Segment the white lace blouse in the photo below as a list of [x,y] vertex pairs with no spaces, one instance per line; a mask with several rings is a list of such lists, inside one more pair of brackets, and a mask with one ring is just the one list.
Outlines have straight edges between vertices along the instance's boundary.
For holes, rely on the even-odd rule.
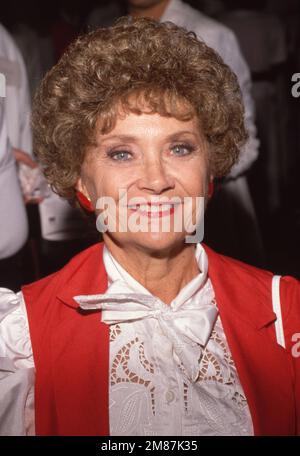
[[[109,409],[110,435],[141,435],[145,436],[166,435],[173,436],[186,435],[253,435],[253,425],[247,402],[232,359],[218,313],[212,286],[207,274],[207,257],[201,245],[197,244],[195,254],[201,272],[179,292],[177,296],[168,306],[153,295],[138,282],[115,260],[107,249],[103,249],[103,258],[108,277],[108,289],[104,295],[74,297],[83,308],[102,308],[102,320],[110,326],[110,372]],[[34,365],[25,305],[22,294],[0,288],[0,435],[34,435]]]

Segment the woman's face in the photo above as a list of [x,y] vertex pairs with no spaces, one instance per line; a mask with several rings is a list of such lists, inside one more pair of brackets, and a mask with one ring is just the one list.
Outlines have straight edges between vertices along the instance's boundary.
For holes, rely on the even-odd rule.
[[[175,243],[183,241],[188,232],[185,227],[189,226],[187,220],[190,216],[190,222],[196,223],[197,217],[196,212],[197,202],[196,197],[200,197],[200,207],[207,192],[207,186],[212,177],[209,172],[208,163],[208,146],[199,129],[199,123],[196,117],[188,121],[182,121],[172,117],[164,117],[158,114],[129,114],[118,118],[114,129],[107,134],[97,136],[97,145],[88,150],[82,168],[81,176],[76,187],[91,200],[99,220],[99,215],[110,214],[110,220],[116,220],[102,237],[109,236],[121,245],[133,244],[137,247],[152,250],[159,250],[172,247]],[[110,206],[103,205],[103,196]],[[102,217],[107,225],[108,218]],[[117,222],[121,222],[121,229]]]

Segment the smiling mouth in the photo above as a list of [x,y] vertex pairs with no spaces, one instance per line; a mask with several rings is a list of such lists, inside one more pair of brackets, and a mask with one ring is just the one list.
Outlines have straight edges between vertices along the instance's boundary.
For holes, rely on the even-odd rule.
[[173,214],[175,210],[175,206],[177,206],[180,204],[173,204],[163,203],[161,204],[153,204],[129,205],[128,207],[131,211],[136,212],[137,212],[142,216],[151,217],[149,218],[161,217]]

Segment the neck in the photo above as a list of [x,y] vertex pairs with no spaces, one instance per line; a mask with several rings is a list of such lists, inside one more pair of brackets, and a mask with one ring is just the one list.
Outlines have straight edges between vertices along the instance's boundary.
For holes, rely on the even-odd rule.
[[159,3],[152,6],[139,6],[129,5],[129,13],[131,16],[138,17],[148,17],[154,19],[158,21],[162,16],[166,8],[170,1],[171,0],[164,0],[160,2]]
[[199,268],[195,256],[195,244],[185,244],[174,247],[163,254],[161,252],[146,252],[131,245],[125,247],[121,247],[112,241],[109,236],[104,239],[107,247],[113,256],[118,262],[130,275],[147,289],[152,294],[168,304],[176,297],[181,289],[195,277],[200,273]]

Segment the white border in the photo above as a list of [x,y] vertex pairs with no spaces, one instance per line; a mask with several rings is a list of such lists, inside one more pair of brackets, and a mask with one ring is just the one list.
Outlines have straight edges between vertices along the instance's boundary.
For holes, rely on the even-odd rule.
[[282,346],[284,348],[286,348],[284,333],[282,319],[282,315],[280,301],[280,280],[281,276],[277,275],[274,275],[272,281],[272,300],[273,310],[275,313],[277,317],[277,319],[275,323],[275,327],[276,337],[278,344]]

